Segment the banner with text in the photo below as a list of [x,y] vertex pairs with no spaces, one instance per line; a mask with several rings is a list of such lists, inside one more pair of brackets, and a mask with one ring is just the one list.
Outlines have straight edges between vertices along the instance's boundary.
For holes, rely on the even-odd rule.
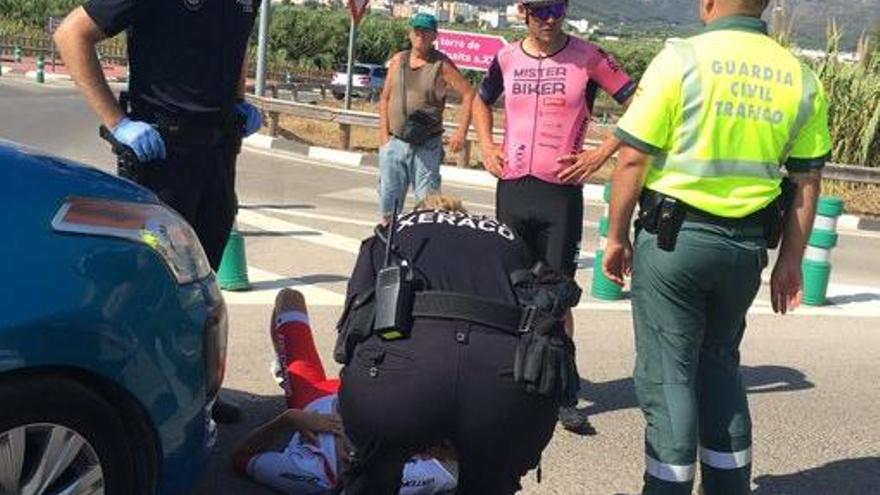
[[466,32],[446,30],[439,30],[436,43],[437,49],[447,55],[459,68],[487,72],[495,56],[501,48],[507,44],[504,37]]

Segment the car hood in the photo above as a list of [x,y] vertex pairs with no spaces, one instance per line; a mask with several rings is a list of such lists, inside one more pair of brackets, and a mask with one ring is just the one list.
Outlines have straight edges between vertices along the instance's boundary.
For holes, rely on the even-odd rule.
[[157,199],[153,193],[133,183],[84,164],[58,157],[12,142],[0,140],[0,195],[7,204],[14,207],[32,208],[44,204],[59,205],[68,196],[86,196],[137,202],[158,203]]

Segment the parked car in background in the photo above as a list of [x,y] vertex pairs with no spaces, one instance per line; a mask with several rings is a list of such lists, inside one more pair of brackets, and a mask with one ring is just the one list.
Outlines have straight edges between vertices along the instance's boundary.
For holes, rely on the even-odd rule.
[[[377,100],[385,81],[387,74],[386,66],[375,64],[355,63],[353,67],[352,86],[352,96],[362,97],[372,101]],[[343,65],[338,67],[331,82],[331,92],[337,100],[342,100],[345,96],[347,80],[347,66]]]
[[0,493],[142,495],[191,493],[200,478],[216,439],[216,427],[209,413],[224,376],[227,330],[226,309],[219,289],[197,237],[184,220],[140,186],[101,171],[0,141],[0,190],[6,209],[0,217],[0,271],[3,283],[0,298]]

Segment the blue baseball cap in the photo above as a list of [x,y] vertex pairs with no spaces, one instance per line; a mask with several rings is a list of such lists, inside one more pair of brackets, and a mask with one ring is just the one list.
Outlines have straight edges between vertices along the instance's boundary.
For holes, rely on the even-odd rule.
[[412,27],[418,29],[422,29],[431,31],[436,33],[438,24],[436,17],[430,14],[424,13],[418,13],[413,16],[411,23]]

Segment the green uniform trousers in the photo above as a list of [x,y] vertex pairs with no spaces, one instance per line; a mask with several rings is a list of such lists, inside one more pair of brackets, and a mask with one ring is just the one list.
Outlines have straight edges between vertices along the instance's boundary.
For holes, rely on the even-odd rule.
[[699,452],[702,482],[706,495],[737,495],[750,493],[751,453],[751,425],[746,395],[739,371],[739,346],[745,330],[745,316],[759,289],[761,272],[768,262],[761,225],[731,222],[728,226],[685,222],[673,253],[657,248],[655,235],[643,230],[636,234],[632,280],[633,312],[637,353],[634,380],[638,400],[646,420],[646,467],[643,494],[691,495]]

